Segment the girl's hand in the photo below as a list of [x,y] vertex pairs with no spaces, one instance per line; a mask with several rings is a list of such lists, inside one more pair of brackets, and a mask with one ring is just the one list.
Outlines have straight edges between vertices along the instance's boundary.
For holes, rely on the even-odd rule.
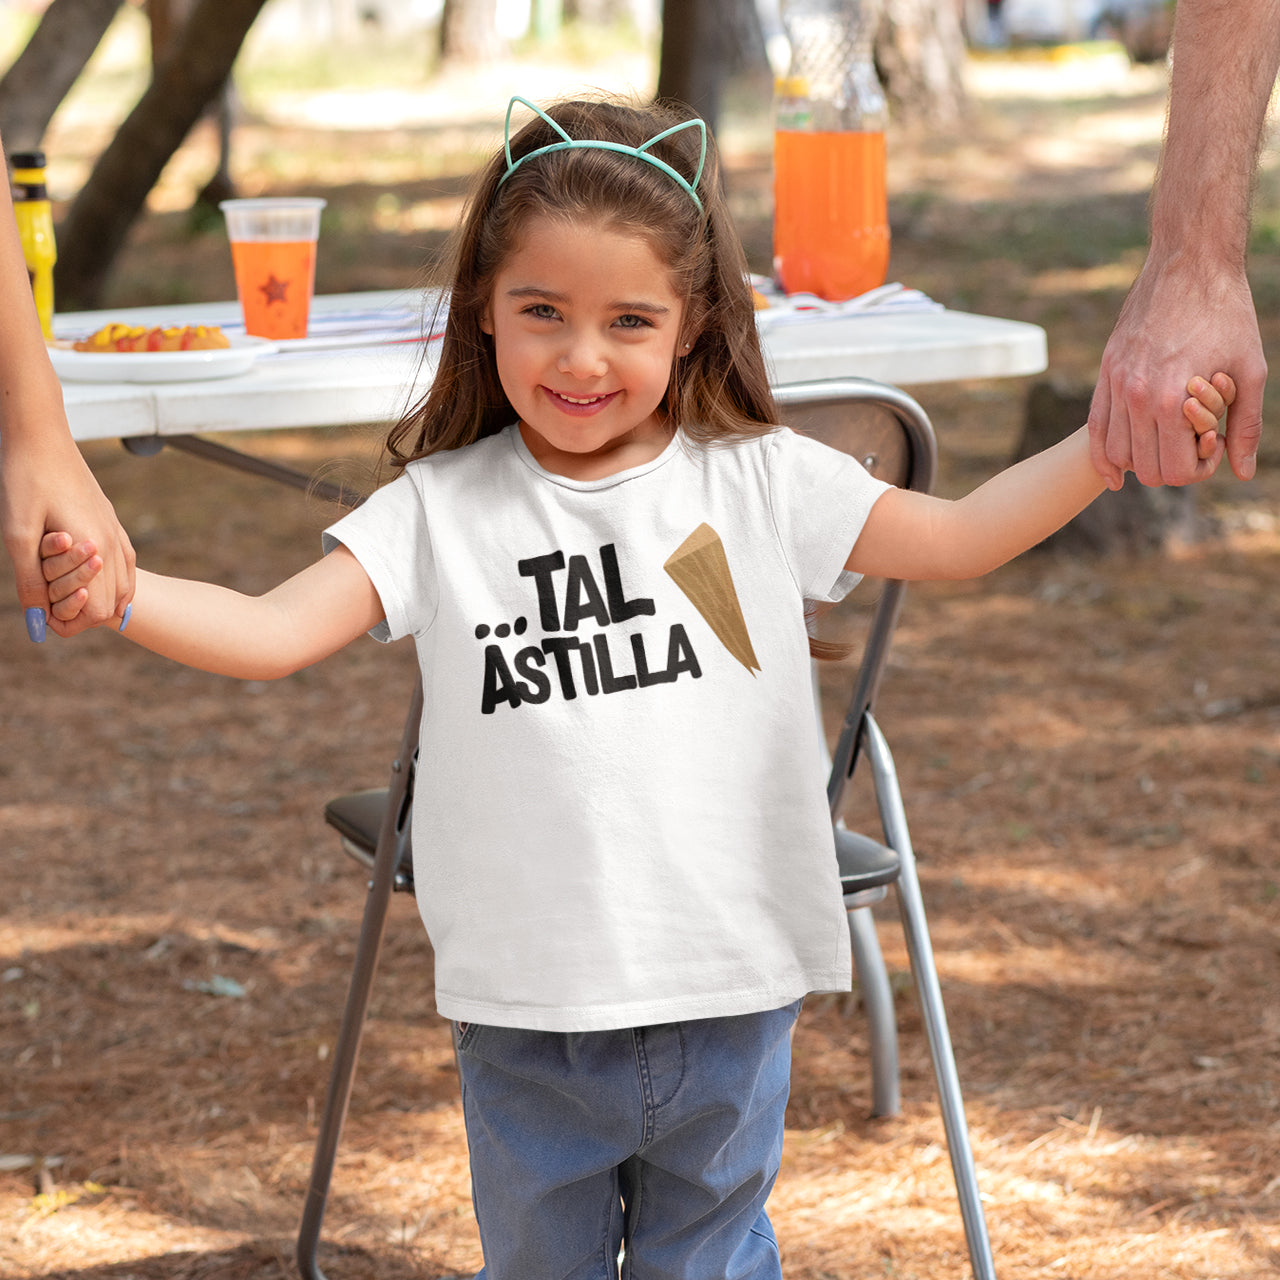
[[1188,398],[1183,405],[1183,415],[1196,433],[1198,459],[1211,461],[1216,466],[1225,447],[1225,439],[1219,428],[1222,418],[1235,401],[1237,391],[1235,381],[1226,373],[1218,372],[1208,381],[1198,375],[1191,378],[1187,385]]
[[104,563],[91,539],[76,544],[70,534],[64,531],[45,534],[39,544],[40,559],[53,618],[62,622],[73,619],[81,612],[89,597],[89,585],[102,571]]

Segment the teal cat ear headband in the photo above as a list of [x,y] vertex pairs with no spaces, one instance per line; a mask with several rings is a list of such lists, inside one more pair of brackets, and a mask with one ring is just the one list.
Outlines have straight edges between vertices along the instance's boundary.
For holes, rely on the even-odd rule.
[[[690,196],[700,213],[705,211],[696,189],[704,169],[707,147],[707,134],[705,122],[697,118],[676,125],[661,132],[637,147],[602,140],[574,139],[549,115],[533,103],[517,95],[509,101],[504,128],[504,150],[507,168],[498,183],[499,187],[526,161],[551,152],[578,149],[600,149],[634,157],[658,169],[669,177]],[[559,134],[563,141],[546,145],[513,160],[510,145],[512,111],[518,103],[530,109]],[[672,134],[695,127],[701,135],[701,147],[698,166],[691,182],[665,162],[651,153],[648,149]]]

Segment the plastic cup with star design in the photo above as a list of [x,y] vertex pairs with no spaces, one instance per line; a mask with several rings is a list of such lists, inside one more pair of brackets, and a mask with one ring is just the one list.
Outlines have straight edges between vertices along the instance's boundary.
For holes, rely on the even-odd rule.
[[272,197],[228,200],[219,203],[226,219],[238,294],[247,334],[273,339],[305,338],[313,289],[320,213],[327,201],[312,197]]

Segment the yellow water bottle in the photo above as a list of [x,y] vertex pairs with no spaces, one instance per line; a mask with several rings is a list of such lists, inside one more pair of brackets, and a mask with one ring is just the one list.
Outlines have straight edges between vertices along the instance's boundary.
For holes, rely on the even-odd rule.
[[57,257],[51,206],[46,187],[46,157],[42,151],[32,151],[12,154],[14,211],[40,323],[46,339],[53,339],[52,322],[54,309],[53,286],[53,269]]

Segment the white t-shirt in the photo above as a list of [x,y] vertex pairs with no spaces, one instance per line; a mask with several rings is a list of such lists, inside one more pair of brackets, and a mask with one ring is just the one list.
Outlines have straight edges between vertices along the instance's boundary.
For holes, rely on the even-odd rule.
[[387,615],[379,639],[415,636],[425,693],[413,823],[415,894],[435,952],[437,1008],[450,1019],[547,1030],[593,1030],[759,1011],[780,1006],[811,991],[848,989],[852,966],[816,733],[803,601],[840,599],[857,579],[842,568],[872,505],[886,487],[849,457],[783,429],[755,439],[703,448],[678,435],[656,460],[602,480],[576,481],[543,470],[513,427],[470,446],[418,461],[326,532],[326,547],[345,543],[370,575]]

